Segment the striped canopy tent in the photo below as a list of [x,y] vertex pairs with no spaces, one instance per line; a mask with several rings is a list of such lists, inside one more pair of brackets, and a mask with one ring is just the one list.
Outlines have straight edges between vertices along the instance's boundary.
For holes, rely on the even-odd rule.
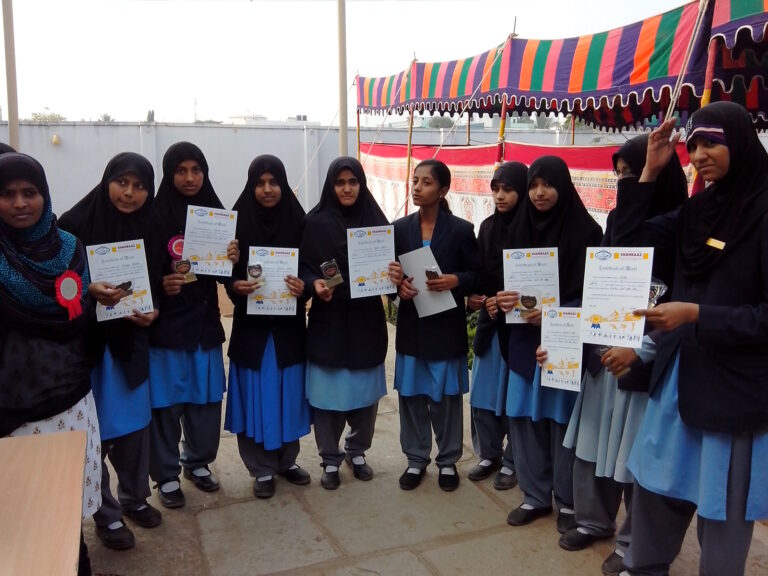
[[[414,62],[408,69],[389,77],[357,77],[358,111],[375,113],[401,113],[412,108],[417,111],[435,113],[499,113],[504,107],[509,112],[552,112],[571,113],[588,123],[602,128],[617,129],[636,125],[649,120],[668,107],[673,89],[682,69],[685,53],[693,35],[699,5],[697,1],[632,24],[605,32],[558,40],[540,40],[512,38],[484,53],[460,60],[431,63]],[[710,60],[713,99],[732,99],[747,104],[753,115],[764,114],[768,106],[765,83],[765,30],[768,23],[768,0],[711,0],[704,15],[682,83],[677,108],[683,118],[700,106],[707,76],[708,48],[713,37],[723,39],[718,56]]]

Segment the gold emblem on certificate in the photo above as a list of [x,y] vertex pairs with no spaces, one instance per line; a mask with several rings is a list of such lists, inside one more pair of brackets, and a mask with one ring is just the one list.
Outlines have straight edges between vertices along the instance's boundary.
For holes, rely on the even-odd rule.
[[185,283],[190,283],[197,280],[196,276],[192,270],[192,265],[189,259],[182,259],[184,240],[184,235],[178,235],[171,238],[168,244],[168,249],[172,259],[171,267],[174,272],[179,274],[183,274]]
[[320,265],[327,287],[332,288],[343,283],[344,279],[338,266],[334,258],[325,262]]

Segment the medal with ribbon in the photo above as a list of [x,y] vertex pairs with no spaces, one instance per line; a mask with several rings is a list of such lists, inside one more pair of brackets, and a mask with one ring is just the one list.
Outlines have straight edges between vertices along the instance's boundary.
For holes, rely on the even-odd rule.
[[82,281],[81,277],[71,270],[63,272],[56,280],[55,285],[55,295],[57,303],[68,311],[68,316],[70,321],[82,314],[82,306],[81,302],[82,296]]

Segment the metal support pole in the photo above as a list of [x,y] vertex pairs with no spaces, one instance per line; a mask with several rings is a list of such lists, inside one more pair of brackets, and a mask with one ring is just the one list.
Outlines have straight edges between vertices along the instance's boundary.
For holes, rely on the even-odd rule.
[[346,42],[345,0],[337,0],[338,12],[338,43],[339,61],[338,65],[339,87],[339,150],[340,156],[344,156],[348,155],[348,129],[347,106]]
[[15,55],[14,27],[13,20],[12,0],[2,0],[4,40],[6,70],[8,113],[9,145],[18,150],[20,145],[19,140],[19,122]]

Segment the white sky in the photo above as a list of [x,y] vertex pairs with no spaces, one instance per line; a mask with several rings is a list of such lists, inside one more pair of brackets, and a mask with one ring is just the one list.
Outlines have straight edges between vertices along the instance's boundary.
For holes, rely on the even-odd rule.
[[[227,120],[228,116],[254,112],[276,120],[299,114],[327,125],[338,110],[337,0],[292,1],[233,0],[13,0],[20,118],[48,109],[72,120],[95,120],[104,112],[121,121],[144,121],[148,109],[154,109],[157,122],[189,122],[195,119],[195,99],[198,119]],[[348,0],[346,5],[348,83],[357,74],[380,77],[406,69],[414,55],[421,61],[450,60],[475,55],[503,42],[512,29],[515,15],[518,35],[525,38],[562,38],[597,32],[624,25],[687,3],[683,0],[528,0],[486,1],[404,0],[394,1]],[[4,59],[0,64],[0,103],[4,120],[8,118]],[[353,90],[349,95],[348,111],[351,123],[357,98]]]

